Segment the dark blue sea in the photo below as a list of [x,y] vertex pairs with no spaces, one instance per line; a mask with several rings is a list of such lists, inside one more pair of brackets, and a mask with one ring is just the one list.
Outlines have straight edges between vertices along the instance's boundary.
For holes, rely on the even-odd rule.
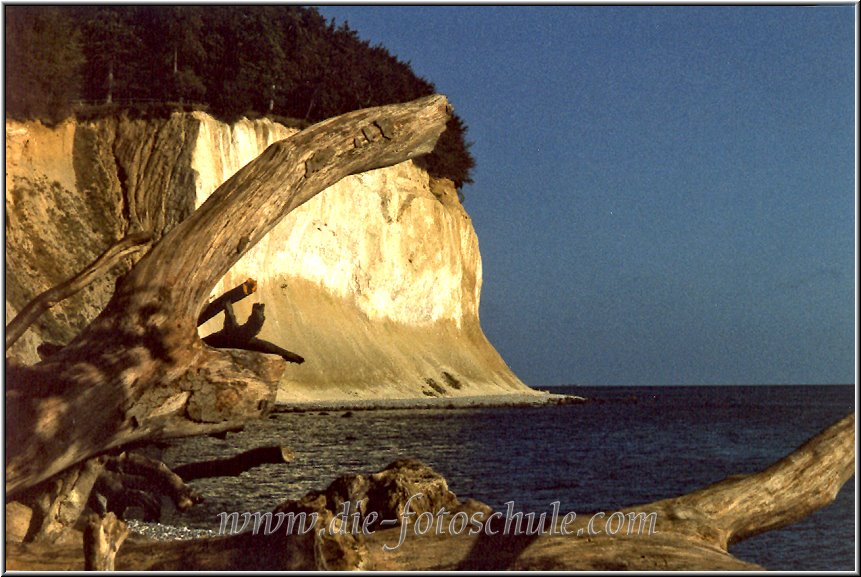
[[[654,387],[566,387],[553,390],[606,401],[562,406],[468,409],[354,410],[350,419],[342,411],[277,414],[223,440],[197,437],[183,442],[164,455],[169,465],[220,457],[257,446],[280,444],[294,449],[297,458],[287,465],[268,465],[243,473],[240,477],[196,481],[192,484],[206,495],[206,502],[168,523],[217,530],[219,511],[269,511],[285,499],[297,498],[313,488],[323,488],[342,473],[375,472],[396,459],[413,456],[426,462],[447,478],[450,487],[460,498],[473,497],[501,509],[512,499],[519,510],[549,511],[551,502],[560,501],[562,511],[593,512],[646,503],[688,492],[732,475],[762,470],[856,408],[854,386],[658,386]],[[797,524],[743,541],[730,549],[736,556],[774,570],[856,570],[855,476],[843,488],[834,503]]]

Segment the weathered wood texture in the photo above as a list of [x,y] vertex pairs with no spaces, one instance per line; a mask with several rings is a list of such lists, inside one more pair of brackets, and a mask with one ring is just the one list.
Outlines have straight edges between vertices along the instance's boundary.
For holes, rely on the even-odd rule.
[[175,467],[173,472],[187,482],[195,479],[228,476],[237,476],[246,471],[265,464],[282,464],[291,461],[294,457],[294,453],[287,447],[271,446],[252,449],[227,458],[191,463]]
[[444,96],[435,95],[407,103],[355,111],[317,124],[275,144],[220,186],[194,214],[167,233],[118,283],[114,294],[104,311],[69,344],[34,367],[11,367],[7,373],[7,391],[6,490],[7,498],[99,452],[135,441],[217,432],[265,414],[274,400],[278,380],[285,366],[281,358],[254,352],[206,347],[197,335],[197,322],[213,287],[237,260],[289,212],[347,175],[395,164],[431,152],[450,115],[450,107]]
[[257,286],[256,280],[249,278],[241,284],[226,292],[209,303],[200,314],[197,321],[198,327],[221,312],[229,304],[235,303],[256,292]]
[[125,237],[110,247],[80,273],[74,277],[45,291],[27,303],[10,323],[6,327],[5,348],[9,349],[43,313],[59,302],[75,294],[106,273],[114,266],[119,263],[126,257],[147,248],[153,236],[150,232],[140,232]]
[[712,530],[707,537],[714,544],[722,548],[749,537],[794,523],[832,502],[843,484],[855,474],[855,416],[854,412],[811,439],[788,456],[766,469],[755,474],[735,476],[679,498],[656,503],[671,517],[680,519],[702,517],[706,519]]
[[252,311],[245,323],[240,325],[237,321],[230,301],[224,301],[223,306],[225,315],[222,329],[203,338],[203,342],[212,347],[221,348],[233,348],[278,355],[286,361],[300,364],[304,362],[304,358],[275,344],[257,337],[265,322],[265,305],[261,303],[252,304]]
[[97,457],[68,469],[60,475],[41,484],[22,499],[32,510],[32,516],[28,530],[24,536],[24,540],[47,543],[53,543],[63,538],[65,533],[74,526],[86,506],[92,488],[103,471],[105,462],[104,457]]
[[108,513],[103,517],[93,514],[89,516],[83,535],[84,569],[90,571],[113,571],[115,567],[115,559],[118,551],[129,534],[129,530],[125,523],[117,519],[113,513]]
[[135,453],[124,452],[117,457],[109,459],[105,467],[117,473],[125,486],[133,489],[170,497],[178,510],[184,511],[203,500],[203,496],[186,484],[183,478],[160,461]]

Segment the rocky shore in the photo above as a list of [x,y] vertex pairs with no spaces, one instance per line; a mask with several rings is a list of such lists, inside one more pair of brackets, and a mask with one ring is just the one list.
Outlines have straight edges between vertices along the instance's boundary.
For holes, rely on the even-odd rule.
[[528,393],[451,397],[403,398],[387,399],[349,399],[282,402],[276,405],[272,412],[346,411],[371,410],[420,409],[446,408],[459,409],[526,406],[530,407],[560,405],[583,403],[589,401],[583,396],[558,394],[541,391],[535,391]]

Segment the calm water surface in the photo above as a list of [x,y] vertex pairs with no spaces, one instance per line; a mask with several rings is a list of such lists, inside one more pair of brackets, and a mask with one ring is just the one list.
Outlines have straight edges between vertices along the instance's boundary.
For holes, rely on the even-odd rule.
[[[551,502],[560,501],[562,511],[605,511],[682,494],[732,475],[757,471],[786,455],[816,433],[854,410],[854,386],[737,386],[733,387],[579,387],[556,389],[609,402],[553,407],[518,408],[355,411],[346,419],[343,411],[278,414],[224,440],[195,438],[184,441],[164,454],[169,465],[216,458],[258,446],[280,444],[293,448],[297,457],[291,464],[262,466],[235,478],[202,480],[191,483],[206,495],[206,502],[180,517],[164,519],[169,523],[217,530],[220,511],[268,511],[284,500],[300,497],[310,489],[323,488],[341,473],[377,471],[398,458],[417,457],[444,475],[458,497],[474,497],[500,509],[510,499],[522,510],[549,511]],[[776,570],[855,570],[855,478],[845,485],[833,504],[792,527],[763,534],[734,546],[732,552],[739,557]]]

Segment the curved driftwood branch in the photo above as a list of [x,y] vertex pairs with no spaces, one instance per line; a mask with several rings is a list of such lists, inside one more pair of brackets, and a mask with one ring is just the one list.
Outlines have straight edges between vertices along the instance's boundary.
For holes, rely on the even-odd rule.
[[679,498],[657,503],[673,516],[680,517],[695,515],[707,519],[714,532],[713,543],[724,549],[729,545],[755,535],[794,523],[832,502],[843,485],[855,472],[855,414],[852,413],[815,436],[788,456],[764,470],[754,474],[732,477]]
[[197,335],[197,322],[213,287],[236,261],[288,213],[345,176],[395,164],[432,151],[452,112],[445,96],[435,95],[407,103],[355,111],[320,123],[275,144],[221,185],[197,211],[170,231],[117,284],[116,291],[104,311],[69,344],[34,367],[11,367],[7,374],[7,431],[6,492],[9,497],[95,454],[130,442],[213,432],[266,414],[274,401],[277,383],[285,366],[283,359],[263,353],[206,347]]
[[[140,454],[124,452],[120,456],[108,460],[107,467],[121,475],[121,480],[130,479],[129,484],[132,488],[170,497],[178,510],[184,511],[203,500],[203,496],[186,484],[183,478],[160,461]],[[143,483],[136,484],[134,479],[140,479]]]
[[214,192],[194,214],[171,230],[127,276],[117,291],[116,301],[122,302],[125,295],[140,296],[143,291],[151,290],[153,279],[169,281],[170,299],[159,303],[160,312],[171,312],[182,318],[197,319],[212,288],[234,264],[288,213],[345,176],[395,164],[431,152],[452,113],[445,96],[435,95],[407,103],[354,111],[319,123],[288,138],[270,145],[259,158],[245,166]]
[[[654,533],[626,532],[589,536],[588,528],[589,515],[581,515],[568,528],[570,535],[504,536],[459,539],[446,536],[414,539],[405,542],[406,549],[397,553],[396,560],[405,560],[411,555],[426,559],[427,563],[413,569],[448,569],[637,570],[748,570],[762,568],[736,558],[728,552],[728,545],[756,534],[795,522],[833,501],[842,485],[853,475],[855,464],[855,417],[853,413],[831,426],[773,465],[755,474],[732,477],[683,496],[623,509],[622,515],[655,513]],[[377,568],[392,568],[392,559],[379,554]],[[453,552],[447,557],[442,555],[445,546]],[[369,552],[381,547],[368,544]],[[642,516],[631,528],[643,521]]]
[[63,300],[75,294],[104,274],[124,258],[148,247],[152,237],[151,232],[140,232],[125,237],[110,247],[88,266],[76,276],[43,292],[26,304],[16,316],[6,327],[5,347],[8,350],[44,312]]

